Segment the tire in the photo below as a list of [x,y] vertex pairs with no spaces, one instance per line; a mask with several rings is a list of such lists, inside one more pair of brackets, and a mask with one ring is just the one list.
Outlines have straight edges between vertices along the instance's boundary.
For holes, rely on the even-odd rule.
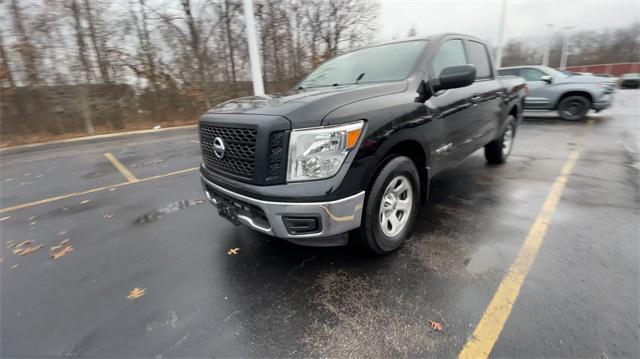
[[[416,219],[420,201],[420,178],[414,163],[410,158],[403,156],[397,156],[390,160],[380,171],[368,191],[363,214],[362,226],[355,232],[362,246],[370,252],[380,255],[391,253],[401,247],[412,231]],[[386,228],[383,228],[383,220],[386,224]],[[395,215],[396,224],[392,223]]]
[[560,100],[557,108],[558,114],[562,120],[569,121],[576,121],[583,120],[586,116],[591,106],[591,101],[587,98],[583,96],[576,95],[574,96],[568,96]]
[[511,114],[507,120],[508,126],[499,138],[488,143],[484,148],[485,157],[488,163],[493,164],[500,164],[505,163],[512,150],[516,131],[515,119]]

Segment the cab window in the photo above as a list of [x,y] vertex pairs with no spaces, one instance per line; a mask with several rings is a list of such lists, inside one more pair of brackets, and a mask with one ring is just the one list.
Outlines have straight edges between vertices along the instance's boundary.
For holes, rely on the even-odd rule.
[[443,69],[447,67],[462,65],[467,63],[463,44],[462,40],[457,39],[446,41],[439,49],[433,61],[433,70],[436,77],[438,77]]
[[499,69],[497,73],[501,76],[519,76],[519,70],[517,69]]
[[468,49],[469,63],[476,67],[476,79],[487,79],[492,77],[490,62],[488,53],[484,44],[474,41],[468,41]]
[[520,76],[524,78],[527,81],[542,81],[542,77],[546,75],[546,74],[539,70],[531,68],[522,68],[520,71]]

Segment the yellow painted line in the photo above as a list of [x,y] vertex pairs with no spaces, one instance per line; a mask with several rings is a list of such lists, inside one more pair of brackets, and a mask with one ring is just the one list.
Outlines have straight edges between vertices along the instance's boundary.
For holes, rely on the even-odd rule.
[[569,177],[574,168],[582,147],[591,129],[593,122],[589,121],[582,136],[578,142],[578,146],[570,153],[544,202],[542,207],[533,224],[515,260],[501,282],[496,292],[471,336],[459,354],[459,358],[487,358],[490,354],[496,341],[499,337],[517,299],[524,281],[537,255],[542,244],[549,225],[562,195]]
[[195,168],[190,168],[159,175],[148,177],[140,179],[135,182],[124,182],[112,185],[95,188],[80,192],[75,192],[59,196],[51,197],[36,201],[0,209],[0,214],[17,210],[32,207],[57,201],[76,197],[106,190],[149,181],[162,178],[185,173],[196,170],[200,167],[193,167]]
[[105,153],[104,154],[104,155],[113,165],[129,182],[135,182],[139,181],[132,172],[131,172],[114,156],[109,152]]

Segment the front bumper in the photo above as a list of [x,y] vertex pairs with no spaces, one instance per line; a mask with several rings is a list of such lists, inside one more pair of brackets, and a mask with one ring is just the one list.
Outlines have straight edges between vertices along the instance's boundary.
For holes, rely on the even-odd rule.
[[613,99],[613,95],[612,93],[608,93],[603,95],[594,102],[592,104],[591,108],[597,111],[603,110],[611,106]]
[[[229,190],[212,182],[201,175],[202,182],[207,199],[217,205],[217,196],[222,196],[233,201],[234,205],[240,209],[238,213],[238,220],[242,223],[257,231],[276,237],[292,240],[300,244],[305,244],[303,239],[331,237],[343,234],[360,226],[365,195],[364,191],[348,197],[328,202],[310,202],[306,203],[265,201],[249,197]],[[320,225],[317,232],[303,234],[292,234],[285,224],[282,217],[299,217],[302,216],[319,218]],[[313,241],[309,241],[309,245],[323,245]]]

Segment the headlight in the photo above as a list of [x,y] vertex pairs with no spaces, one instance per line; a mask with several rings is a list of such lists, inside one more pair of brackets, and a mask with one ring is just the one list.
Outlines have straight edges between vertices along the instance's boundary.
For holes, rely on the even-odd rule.
[[288,161],[287,181],[300,181],[326,178],[335,175],[340,168],[350,150],[357,144],[363,127],[364,120],[344,125],[300,130],[292,130],[290,138]]

